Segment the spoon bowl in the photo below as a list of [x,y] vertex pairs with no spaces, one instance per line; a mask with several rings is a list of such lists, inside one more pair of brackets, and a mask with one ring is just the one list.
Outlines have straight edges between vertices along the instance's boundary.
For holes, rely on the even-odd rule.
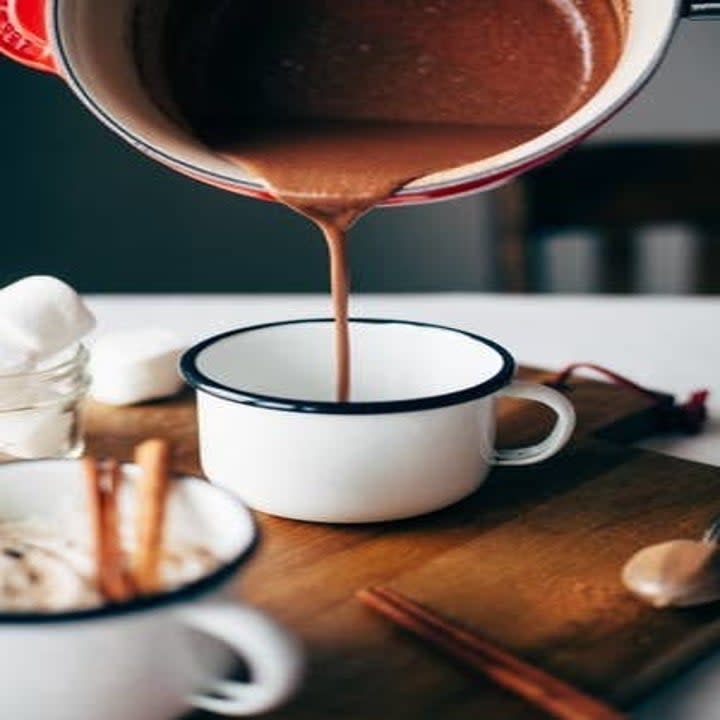
[[720,548],[717,543],[720,538],[720,516],[707,529],[700,541],[682,539],[669,541],[644,548],[634,554],[622,569],[622,581],[628,590],[641,599],[658,608],[669,607],[687,607],[704,604],[720,600]]

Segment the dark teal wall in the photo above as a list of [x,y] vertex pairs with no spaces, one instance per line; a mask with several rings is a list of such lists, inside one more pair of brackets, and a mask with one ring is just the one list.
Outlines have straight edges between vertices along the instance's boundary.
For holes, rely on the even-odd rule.
[[[325,248],[308,222],[279,206],[225,194],[176,175],[137,154],[94,120],[58,79],[22,68],[0,58],[0,157],[3,163],[0,178],[0,285],[32,272],[60,275],[83,291],[198,291],[229,292],[274,291],[318,291],[326,289]],[[376,212],[362,221],[353,236],[352,255],[356,290],[388,290],[477,289],[491,285],[479,235],[485,222],[484,206],[476,198],[447,205]]]

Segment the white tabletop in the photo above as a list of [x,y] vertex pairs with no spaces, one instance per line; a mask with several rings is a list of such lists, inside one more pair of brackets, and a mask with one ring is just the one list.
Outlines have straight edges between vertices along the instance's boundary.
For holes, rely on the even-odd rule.
[[[351,314],[358,316],[411,319],[447,324],[488,336],[506,346],[521,363],[556,369],[575,361],[589,361],[612,368],[643,384],[684,397],[695,389],[709,388],[711,420],[701,436],[660,438],[644,442],[644,446],[666,453],[720,466],[720,299],[711,298],[526,296],[463,294],[354,296]],[[98,318],[100,332],[151,326],[167,327],[180,331],[190,342],[229,328],[275,320],[330,315],[328,297],[307,295],[133,296],[90,296],[89,301]],[[655,694],[635,715],[643,720],[718,720],[720,716],[720,654],[705,661]]]

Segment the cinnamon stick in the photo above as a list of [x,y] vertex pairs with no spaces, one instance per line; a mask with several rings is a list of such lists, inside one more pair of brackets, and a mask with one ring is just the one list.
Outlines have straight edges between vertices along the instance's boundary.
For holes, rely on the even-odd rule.
[[624,716],[599,700],[589,696],[561,680],[497,647],[469,630],[458,625],[397,592],[385,587],[373,587],[358,591],[357,598],[364,604],[443,651],[471,670],[494,681],[499,685],[543,709],[552,716],[561,720],[621,720]]
[[101,589],[106,597],[113,601],[119,601],[126,600],[134,594],[131,580],[125,566],[119,527],[120,523],[118,507],[118,494],[122,480],[122,471],[117,461],[109,458],[104,465],[104,481],[102,497],[104,541],[104,567],[105,571],[102,578]]
[[142,471],[137,486],[137,544],[133,566],[133,572],[135,584],[139,591],[145,593],[157,592],[161,587],[160,564],[162,549],[166,497],[169,483],[170,459],[170,446],[166,441],[159,439],[150,439],[137,446],[135,453],[135,461]]
[[128,599],[134,592],[125,569],[119,531],[119,518],[117,504],[117,496],[121,482],[121,471],[117,461],[111,460],[101,464],[94,457],[84,457],[82,463],[86,480],[88,507],[98,588],[105,599],[117,602]]
[[95,575],[102,592],[102,581],[105,572],[104,563],[104,539],[101,473],[97,460],[93,457],[85,456],[81,460],[85,479],[89,518],[95,570]]

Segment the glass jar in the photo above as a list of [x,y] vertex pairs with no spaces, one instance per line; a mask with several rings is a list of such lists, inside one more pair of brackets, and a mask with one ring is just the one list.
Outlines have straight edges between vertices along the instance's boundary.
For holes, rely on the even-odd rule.
[[33,371],[8,375],[0,375],[0,459],[74,458],[80,456],[84,450],[81,410],[81,405],[90,384],[90,377],[87,369],[89,354],[84,346],[78,345],[76,349],[64,354],[59,359]]

